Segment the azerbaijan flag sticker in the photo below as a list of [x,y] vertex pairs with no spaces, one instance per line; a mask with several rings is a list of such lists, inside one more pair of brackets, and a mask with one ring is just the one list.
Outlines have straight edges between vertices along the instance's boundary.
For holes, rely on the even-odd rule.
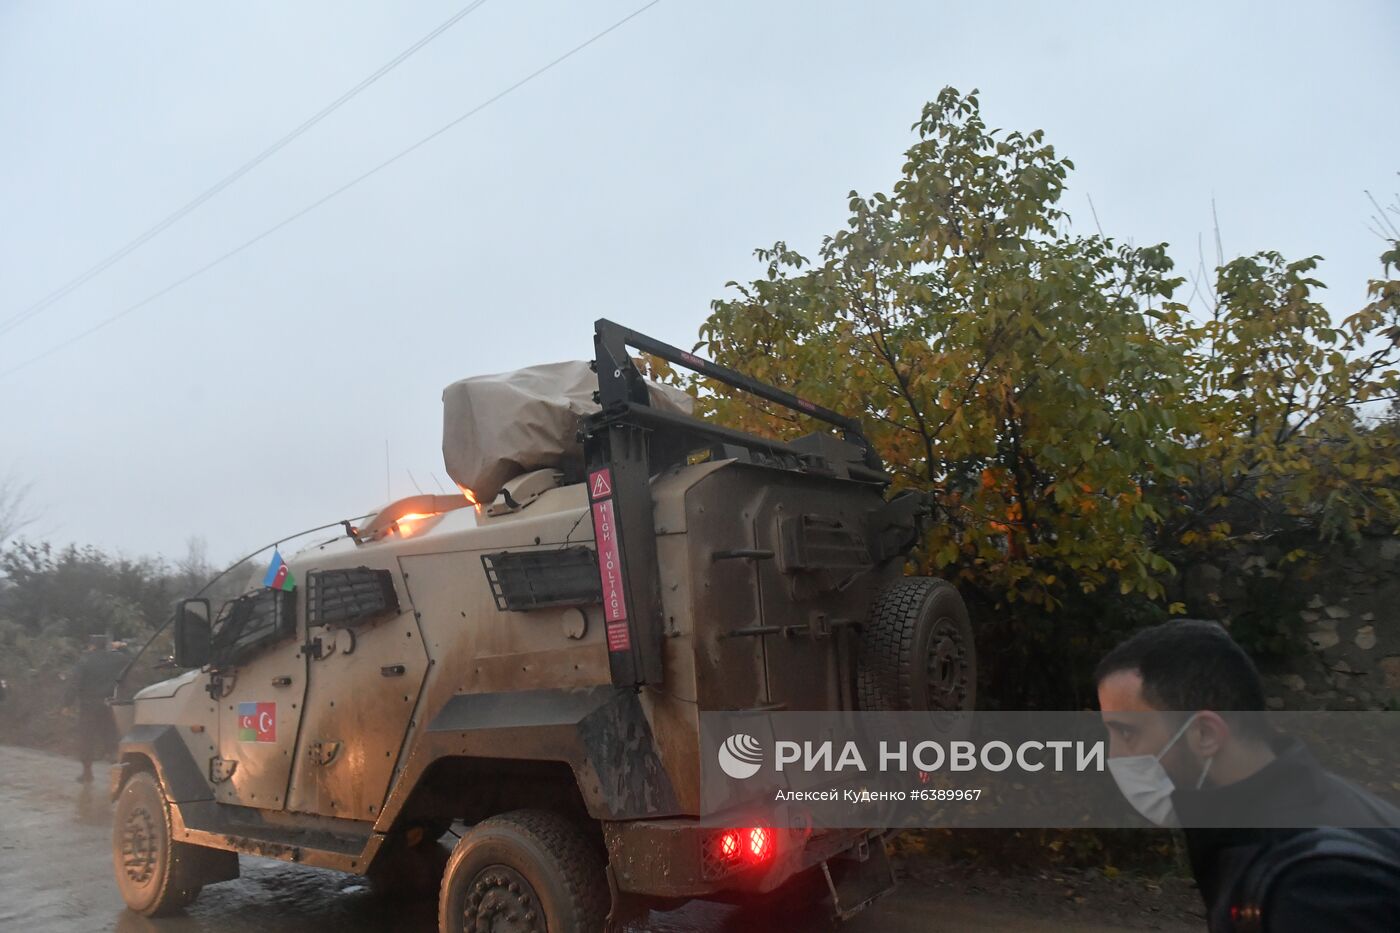
[[242,702],[238,704],[239,728],[239,742],[276,743],[276,702]]

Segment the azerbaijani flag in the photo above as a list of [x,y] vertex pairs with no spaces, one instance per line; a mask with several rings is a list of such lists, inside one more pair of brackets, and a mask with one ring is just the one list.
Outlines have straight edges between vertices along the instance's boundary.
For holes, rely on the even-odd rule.
[[264,579],[264,586],[278,590],[287,591],[293,591],[296,586],[294,577],[280,554],[280,550],[274,549],[273,559]]

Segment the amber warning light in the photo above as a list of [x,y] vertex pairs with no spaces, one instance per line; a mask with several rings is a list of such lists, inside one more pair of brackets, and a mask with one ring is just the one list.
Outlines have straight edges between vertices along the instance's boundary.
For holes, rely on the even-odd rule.
[[411,537],[420,526],[421,521],[430,518],[442,513],[409,513],[396,518],[395,527],[399,535],[403,538]]

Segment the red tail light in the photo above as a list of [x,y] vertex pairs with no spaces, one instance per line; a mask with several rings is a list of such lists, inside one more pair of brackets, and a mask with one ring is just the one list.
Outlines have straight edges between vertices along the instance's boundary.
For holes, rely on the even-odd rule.
[[722,829],[710,837],[706,852],[707,876],[716,876],[761,865],[771,861],[775,853],[777,834],[774,829],[766,827]]
[[767,862],[772,857],[774,850],[774,833],[771,829],[759,827],[746,830],[747,849],[745,855],[748,860],[754,863]]

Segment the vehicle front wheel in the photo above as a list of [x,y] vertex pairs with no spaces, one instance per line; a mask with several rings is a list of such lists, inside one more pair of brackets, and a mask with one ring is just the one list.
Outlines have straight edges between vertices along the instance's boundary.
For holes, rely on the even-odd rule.
[[160,916],[179,910],[194,901],[202,889],[207,873],[205,863],[211,851],[198,846],[172,840],[169,804],[155,775],[143,770],[131,776],[122,787],[114,808],[113,845],[114,871],[119,892],[130,909],[146,916]]
[[589,839],[576,824],[559,815],[543,811],[521,810],[486,819],[472,828],[457,842],[444,874],[439,899],[439,933],[596,933],[603,930],[609,908],[609,893],[601,847]]

